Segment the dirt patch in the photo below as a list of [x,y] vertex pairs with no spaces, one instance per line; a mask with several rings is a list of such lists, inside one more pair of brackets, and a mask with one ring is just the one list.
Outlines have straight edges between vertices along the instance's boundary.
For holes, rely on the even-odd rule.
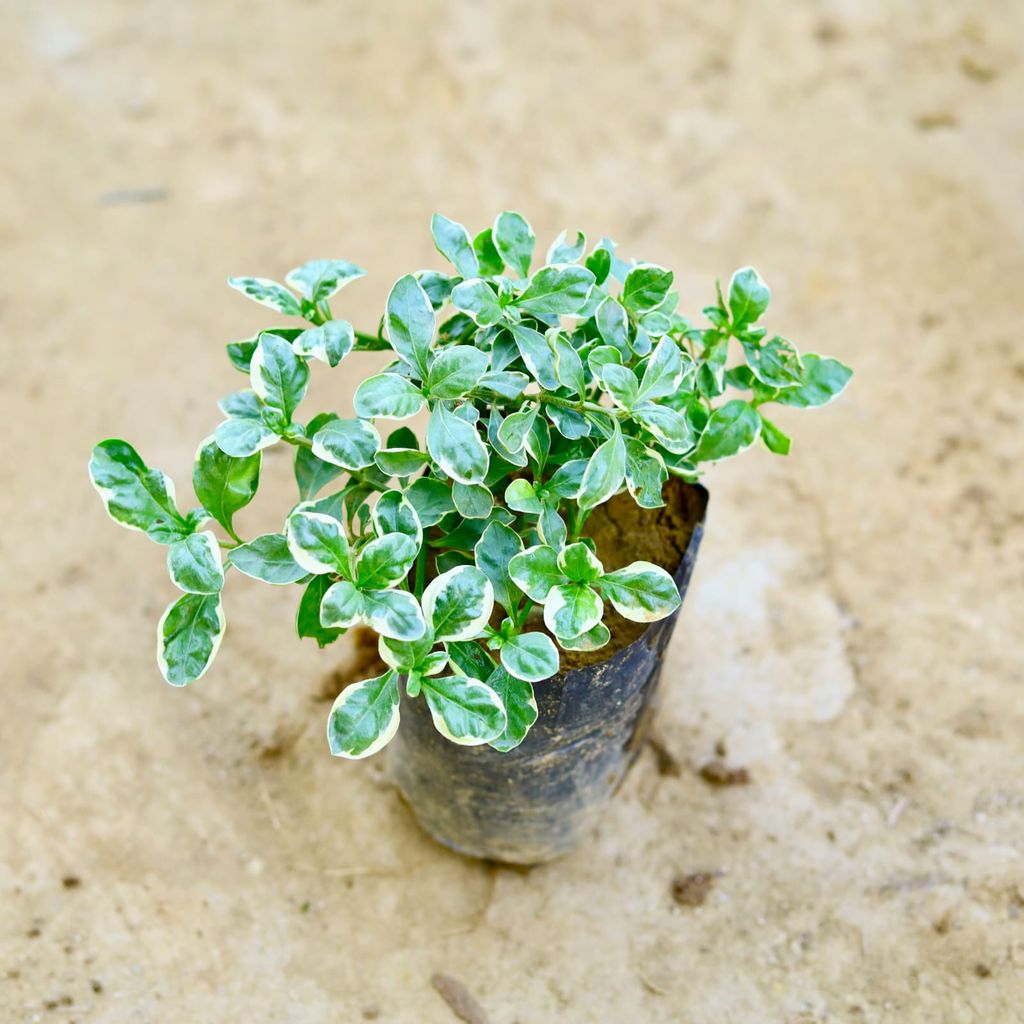
[[[678,567],[704,506],[699,490],[676,478],[670,478],[664,489],[665,506],[657,509],[640,508],[627,492],[620,493],[594,511],[587,521],[584,533],[595,541],[598,555],[608,572],[622,568],[638,560],[648,561],[673,573]],[[606,601],[604,621],[611,633],[610,643],[600,650],[585,652],[561,651],[561,666],[563,671],[580,668],[604,661],[639,638],[649,626],[625,619]]]
[[344,688],[353,683],[380,675],[388,668],[379,656],[378,645],[378,634],[368,627],[356,626],[347,635],[348,643],[338,649],[344,651],[346,661],[323,678],[320,688],[316,695],[316,701],[333,701]]

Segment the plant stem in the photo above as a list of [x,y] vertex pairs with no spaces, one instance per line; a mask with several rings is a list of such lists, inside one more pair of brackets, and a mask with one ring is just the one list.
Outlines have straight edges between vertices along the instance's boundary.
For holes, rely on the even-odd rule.
[[428,545],[424,542],[420,548],[417,557],[415,569],[415,577],[414,592],[417,600],[421,600],[425,586],[425,582],[427,563]]

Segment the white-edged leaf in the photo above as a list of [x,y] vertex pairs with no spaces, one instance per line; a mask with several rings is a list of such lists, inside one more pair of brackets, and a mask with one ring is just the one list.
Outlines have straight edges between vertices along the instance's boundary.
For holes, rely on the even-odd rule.
[[301,356],[315,358],[334,368],[352,350],[354,343],[354,331],[350,323],[340,320],[331,320],[321,325],[312,327],[302,332],[293,343],[293,350]]
[[544,335],[524,324],[512,324],[509,329],[522,358],[532,376],[538,381],[545,390],[558,390],[559,383],[555,370],[554,355]]
[[639,622],[652,622],[667,617],[680,606],[680,597],[678,589],[670,574],[662,568],[646,561],[637,561],[624,568],[607,574],[596,585],[624,618]]
[[760,432],[761,421],[756,409],[744,400],[732,400],[714,410],[705,427],[693,456],[693,461],[704,462],[716,461],[732,456],[754,444]]
[[309,261],[292,270],[285,277],[286,283],[307,300],[317,303],[329,298],[350,282],[366,275],[366,271],[354,264],[344,260],[334,259],[319,259]]
[[506,752],[518,746],[525,738],[529,730],[538,719],[538,708],[532,683],[515,677],[499,665],[486,680],[486,684],[496,693],[506,711],[506,725],[501,734],[490,742],[490,746],[501,752]]
[[253,419],[262,419],[262,406],[258,397],[250,387],[228,394],[217,402],[218,407],[224,415],[230,418]]
[[223,588],[224,578],[220,550],[213,531],[201,531],[177,541],[168,547],[167,568],[171,581],[183,592],[195,594],[216,594]]
[[225,454],[235,458],[246,458],[277,442],[280,436],[260,420],[246,418],[241,420],[233,418],[224,421],[216,428],[214,438],[217,445]]
[[294,559],[306,572],[318,575],[329,573],[338,573],[350,579],[354,576],[349,542],[343,524],[333,517],[322,513],[304,510],[301,506],[288,517],[286,532],[289,551]]
[[537,545],[511,558],[508,569],[512,581],[533,601],[544,602],[552,588],[566,582],[566,578],[559,567],[557,553],[554,548],[546,545]]
[[480,328],[491,326],[504,320],[505,314],[496,294],[487,282],[478,278],[462,281],[452,290],[451,299],[453,305],[470,316]]
[[383,748],[393,737],[399,725],[400,718],[398,681],[395,671],[389,671],[379,676],[352,684],[344,689],[335,700],[328,717],[327,732],[328,744],[333,755],[351,759],[368,757]]
[[511,613],[519,605],[521,597],[509,574],[509,565],[512,558],[523,552],[523,543],[518,533],[502,523],[496,521],[488,524],[481,537],[474,548],[474,558],[477,566],[491,582],[496,602]]
[[296,354],[291,344],[274,334],[264,332],[260,337],[250,364],[250,380],[252,389],[263,402],[265,410],[277,415],[283,424],[291,423],[295,412],[306,393],[310,375],[309,367],[305,360]]
[[526,289],[514,302],[518,307],[535,314],[556,316],[577,314],[583,307],[595,282],[595,277],[591,271],[581,266],[569,265],[561,267],[551,266],[542,268],[534,275]]
[[372,376],[360,383],[354,397],[354,408],[357,415],[364,418],[383,417],[399,420],[406,419],[418,413],[426,401],[421,390],[412,382],[399,374],[386,372]]
[[603,614],[603,603],[598,593],[587,585],[574,583],[555,586],[551,588],[544,602],[544,622],[548,629],[559,639],[572,639],[590,630],[601,621]]
[[597,448],[591,457],[583,476],[577,500],[581,508],[590,509],[608,500],[619,490],[625,480],[626,459],[624,441],[616,423],[615,433],[610,438]]
[[458,566],[438,576],[428,584],[423,595],[423,612],[437,642],[467,640],[477,636],[489,620],[494,604],[494,591],[489,580],[481,570],[474,566]]
[[284,314],[297,316],[301,315],[301,307],[296,297],[283,286],[269,279],[250,277],[230,277],[227,282],[229,286],[262,305]]
[[582,360],[576,350],[565,336],[555,331],[551,339],[551,346],[554,355],[556,376],[561,384],[574,394],[583,396],[585,387],[585,378]]
[[559,656],[557,648],[549,636],[544,633],[535,631],[520,634],[507,641],[501,648],[500,655],[503,667],[513,676],[529,682],[538,682],[557,674],[559,667]]
[[542,503],[537,494],[533,483],[524,478],[516,478],[510,482],[506,489],[504,497],[506,505],[515,511],[528,514],[539,515],[542,511]]
[[655,348],[646,365],[639,387],[637,398],[641,400],[652,400],[676,394],[683,371],[682,360],[678,346],[671,337],[663,337]]
[[564,650],[579,651],[592,651],[600,649],[607,645],[610,639],[610,630],[603,622],[599,622],[589,630],[571,639],[559,638],[559,644]]
[[673,280],[673,272],[656,265],[644,264],[632,268],[627,275],[623,287],[621,300],[624,307],[633,314],[645,313],[659,306],[665,300]]
[[504,211],[496,218],[492,231],[493,242],[504,263],[523,279],[528,276],[536,239],[531,226],[520,214],[512,211]]
[[116,522],[128,528],[144,532],[157,543],[171,544],[190,531],[176,507],[173,482],[160,471],[148,467],[131,445],[120,439],[108,439],[94,446],[89,465],[90,480],[103,502],[108,515]]
[[561,264],[574,263],[579,260],[586,248],[586,237],[583,232],[577,232],[575,241],[571,243],[567,242],[567,231],[563,230],[548,249],[545,259],[545,264]]
[[738,329],[756,322],[768,307],[771,296],[770,290],[758,273],[753,267],[745,267],[736,271],[732,276],[728,290],[728,305],[733,324]]
[[455,346],[443,350],[431,364],[426,384],[428,392],[433,399],[449,400],[460,398],[474,388],[487,369],[488,361],[488,354],[472,346]]
[[412,369],[417,370],[422,380],[426,377],[428,360],[427,356],[433,336],[435,324],[435,314],[429,298],[421,286],[412,275],[405,275],[395,283],[387,299],[386,320],[388,335],[394,349]]
[[454,510],[454,504],[450,485],[434,478],[420,478],[413,482],[405,493],[408,500],[413,507],[423,527],[435,526],[443,516]]
[[829,402],[843,391],[852,376],[852,370],[838,360],[814,354],[803,355],[805,382],[798,387],[783,390],[772,400],[784,405],[800,408],[808,408],[819,407]]
[[362,617],[370,627],[382,636],[398,640],[413,641],[423,636],[425,632],[425,625],[423,613],[414,596],[406,591],[389,589],[360,592],[363,604]]
[[414,538],[404,533],[392,532],[376,538],[361,549],[358,557],[356,583],[361,590],[382,590],[406,578],[418,554],[419,546]]
[[628,332],[628,316],[625,309],[616,299],[610,297],[603,300],[596,313],[596,324],[601,337],[606,344],[622,355],[629,353]]
[[484,519],[488,517],[494,505],[493,496],[488,488],[481,484],[464,484],[456,481],[452,488],[452,494],[456,509],[460,515],[467,519]]
[[432,410],[426,432],[427,447],[432,457],[445,474],[453,479],[466,484],[483,483],[489,467],[489,454],[475,426],[467,422],[439,402]]
[[208,669],[219,648],[225,627],[225,619],[219,594],[198,594],[186,593],[170,605],[160,618],[157,629],[157,662],[163,677],[173,686],[184,686],[199,679]]
[[312,452],[317,458],[350,471],[360,470],[372,464],[381,443],[380,436],[373,424],[363,419],[338,419],[328,420],[312,438]]
[[440,254],[453,265],[460,276],[465,279],[474,278],[479,275],[479,263],[470,238],[466,229],[463,225],[435,212],[431,221],[431,231],[435,246]]
[[597,555],[584,542],[575,542],[562,548],[558,555],[558,567],[562,571],[569,581],[587,583],[597,580],[604,574],[604,567]]
[[469,746],[485,744],[495,739],[504,731],[506,723],[505,710],[496,693],[486,684],[465,676],[453,675],[422,679],[422,689],[436,729],[446,738],[457,744]]
[[402,491],[390,490],[381,494],[372,512],[372,518],[377,534],[381,536],[391,533],[404,534],[412,538],[419,548],[423,535],[421,520],[413,505]]
[[307,575],[307,571],[295,561],[289,549],[287,538],[284,534],[273,533],[259,536],[253,540],[230,550],[227,555],[228,562],[244,574],[273,585],[286,585],[302,579]]
[[324,594],[320,606],[320,622],[324,628],[349,628],[364,619],[365,605],[362,593],[349,581],[343,580],[333,584]]

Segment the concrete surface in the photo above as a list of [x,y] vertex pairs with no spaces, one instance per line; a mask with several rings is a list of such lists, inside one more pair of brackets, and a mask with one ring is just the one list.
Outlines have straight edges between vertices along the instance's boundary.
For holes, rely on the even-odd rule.
[[[1024,150],[1024,6],[1005,2],[657,3],[50,2],[5,3],[0,120],[6,144],[0,172],[0,393],[8,437],[0,470],[3,685],[0,748],[0,1020],[19,1022],[454,1022],[460,982],[484,1011],[461,1007],[467,1020],[743,1024],[1024,1021],[1024,673],[1022,669]],[[788,461],[759,452],[712,473],[709,531],[672,654],[658,750],[647,750],[605,820],[575,857],[524,874],[465,861],[424,840],[374,762],[352,765],[328,757],[318,695],[347,652],[320,652],[291,640],[294,594],[235,579],[226,598],[229,629],[216,669],[186,693],[163,685],[153,663],[153,625],[171,594],[158,549],[108,523],[86,481],[87,448],[98,437],[124,435],[186,490],[191,453],[217,420],[214,399],[238,384],[221,347],[268,321],[222,283],[229,272],[277,276],[304,259],[328,254],[361,262],[373,276],[346,292],[343,315],[371,325],[395,276],[432,264],[428,216],[439,209],[478,229],[507,206],[525,211],[544,242],[564,227],[617,237],[628,252],[675,267],[687,309],[699,310],[717,276],[752,261],[776,290],[771,323],[805,350],[839,355],[858,372],[850,394],[829,410],[779,416],[797,440]],[[286,460],[270,459],[264,496],[239,520],[249,532],[275,527],[290,492]],[[313,403],[346,407],[355,375],[319,373]],[[716,758],[749,774],[748,785],[711,785],[698,770]]]

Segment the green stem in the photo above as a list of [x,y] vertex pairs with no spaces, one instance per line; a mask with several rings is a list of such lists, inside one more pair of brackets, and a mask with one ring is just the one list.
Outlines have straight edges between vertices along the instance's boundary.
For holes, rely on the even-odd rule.
[[425,588],[425,584],[428,550],[428,546],[424,538],[424,543],[422,544],[418,553],[415,568],[415,576],[414,593],[418,601],[422,599],[423,592]]

